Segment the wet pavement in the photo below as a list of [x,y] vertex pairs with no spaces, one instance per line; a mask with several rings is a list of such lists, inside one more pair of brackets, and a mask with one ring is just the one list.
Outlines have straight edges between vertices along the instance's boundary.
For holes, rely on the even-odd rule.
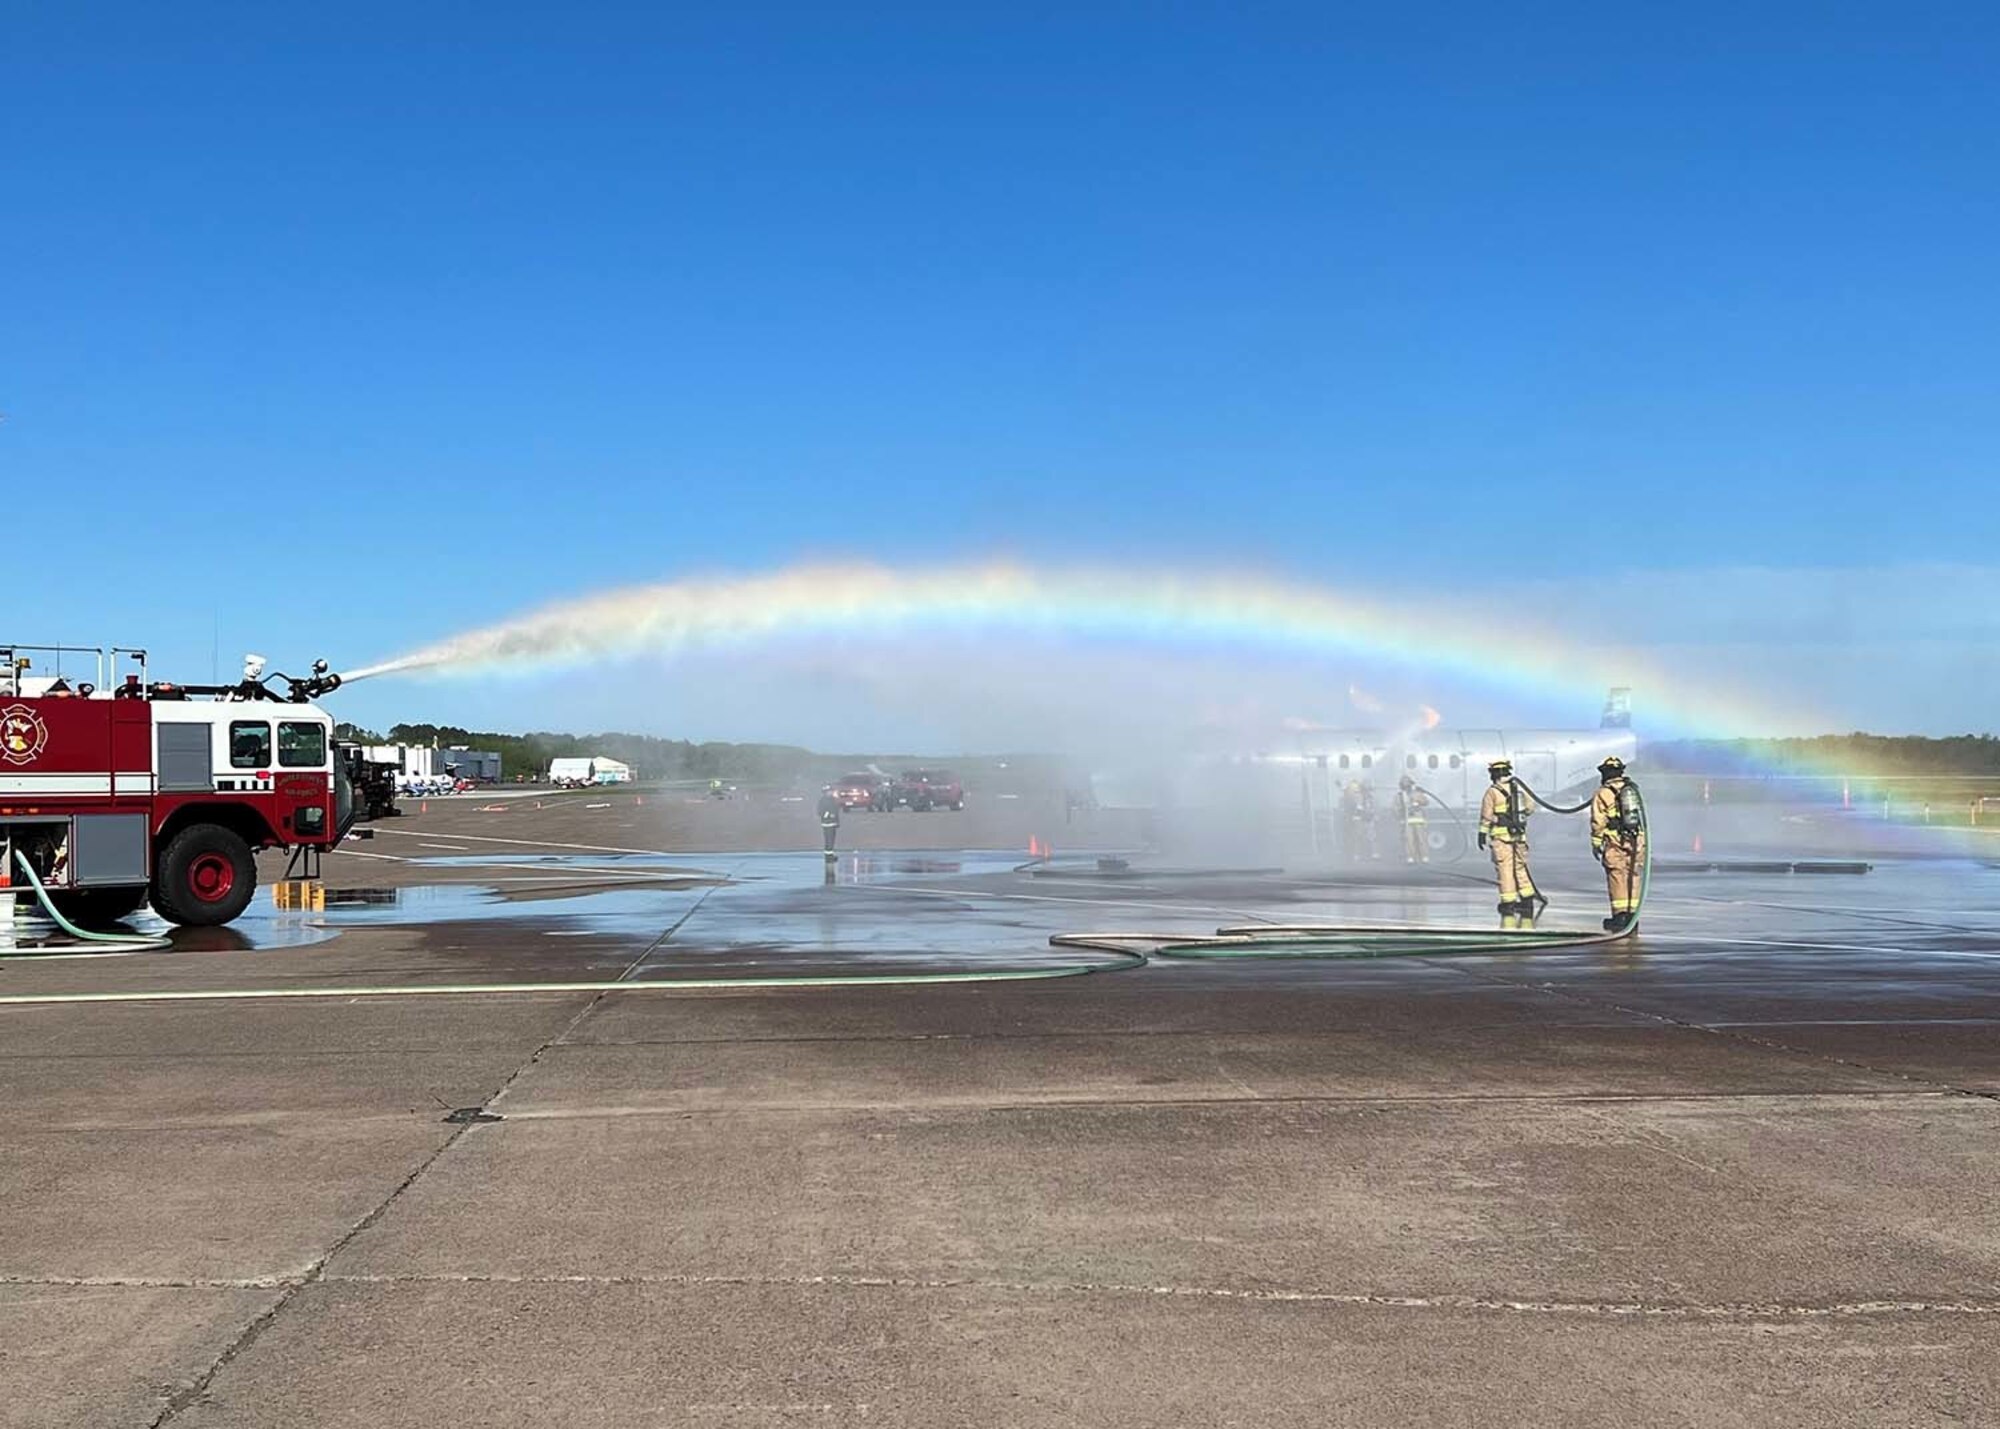
[[[1081,844],[1043,878],[1011,851],[916,848],[843,854],[830,887],[818,854],[705,852],[693,838],[588,837],[551,823],[543,847],[520,810],[503,843],[468,811],[347,857],[323,915],[256,909],[225,942],[184,934],[165,952],[0,962],[0,996],[134,999],[1,1004],[0,1425],[586,1425],[1832,1424],[1967,1424],[2000,1413],[2000,873],[1977,859],[1877,859],[1864,875],[1675,872],[1655,880],[1638,937],[1572,949],[1324,961],[1158,962],[1049,981],[646,991],[689,980],[1060,968],[1050,935],[1088,929],[1197,935],[1238,924],[1496,925],[1476,866],[1248,871]],[[1550,928],[1594,931],[1601,897],[1589,863],[1549,854]]]

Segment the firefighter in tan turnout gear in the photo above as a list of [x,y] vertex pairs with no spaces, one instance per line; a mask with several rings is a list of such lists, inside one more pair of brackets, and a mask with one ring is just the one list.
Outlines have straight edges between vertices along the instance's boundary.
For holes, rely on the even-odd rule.
[[1409,863],[1429,863],[1429,851],[1426,809],[1430,801],[1409,775],[1400,777],[1396,803],[1399,817],[1401,821],[1405,860]]
[[1478,847],[1491,851],[1498,881],[1500,899],[1497,910],[1504,916],[1533,917],[1549,902],[1535,887],[1528,866],[1527,819],[1529,815],[1529,798],[1513,774],[1510,760],[1494,760],[1487,768],[1492,782],[1482,798],[1477,836]]
[[1623,760],[1613,754],[1598,766],[1602,785],[1593,795],[1590,807],[1590,838],[1593,855],[1604,865],[1612,915],[1603,921],[1605,931],[1621,932],[1630,926],[1638,908],[1646,859],[1646,835],[1643,810],[1635,784],[1627,777]]

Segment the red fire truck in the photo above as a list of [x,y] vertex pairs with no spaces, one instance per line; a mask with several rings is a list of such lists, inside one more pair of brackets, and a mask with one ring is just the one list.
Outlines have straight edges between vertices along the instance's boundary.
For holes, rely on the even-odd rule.
[[[318,855],[345,835],[354,816],[353,797],[334,743],[332,718],[310,702],[341,683],[320,661],[309,677],[265,676],[261,656],[247,659],[244,680],[231,686],[188,686],[148,680],[143,650],[61,650],[58,659],[95,655],[99,681],[72,681],[63,675],[31,677],[31,659],[50,647],[0,646],[0,866],[18,889],[25,882],[14,859],[24,856],[65,917],[98,923],[132,913],[147,901],[167,921],[190,925],[226,924],[244,911],[256,887],[255,850],[277,847],[293,850],[289,876],[316,877]],[[102,688],[107,656],[114,685]]]

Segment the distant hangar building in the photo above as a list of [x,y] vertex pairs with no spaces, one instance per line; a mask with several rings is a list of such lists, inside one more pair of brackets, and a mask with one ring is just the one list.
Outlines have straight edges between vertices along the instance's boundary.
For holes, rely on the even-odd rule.
[[447,772],[461,778],[481,783],[499,783],[501,776],[501,756],[496,752],[454,748],[439,752],[439,758]]
[[633,778],[632,768],[621,761],[604,756],[558,758],[551,761],[548,775],[550,782],[574,784],[612,784],[630,782]]
[[419,745],[383,745],[364,747],[363,756],[372,762],[396,765],[401,780],[427,780],[447,778],[460,778],[479,783],[499,783],[502,774],[500,753],[457,748],[444,749]]

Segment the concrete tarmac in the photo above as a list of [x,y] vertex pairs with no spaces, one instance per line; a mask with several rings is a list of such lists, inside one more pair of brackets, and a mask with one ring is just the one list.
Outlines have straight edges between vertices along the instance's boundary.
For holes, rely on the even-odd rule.
[[[1497,923],[1480,865],[1244,870],[1099,870],[1081,832],[1059,879],[1016,870],[1013,815],[887,815],[825,884],[822,859],[741,811],[742,836],[714,839],[706,811],[578,798],[494,813],[473,800],[437,804],[328,864],[335,905],[311,916],[258,908],[228,935],[182,934],[171,952],[0,961],[0,1423],[5,1426],[786,1425],[1919,1425],[1993,1422],[2000,1402],[2000,875],[1974,860],[1888,860],[1862,876],[1689,875],[1657,880],[1639,937],[1578,950],[1319,961],[1170,962],[1043,981],[660,990],[692,979],[1059,968],[1050,933],[1097,927],[1201,933],[1229,923],[1328,921],[1476,927]],[[1589,929],[1602,914],[1592,866],[1549,841],[1550,927]],[[577,982],[610,986],[505,993],[424,989]]]

